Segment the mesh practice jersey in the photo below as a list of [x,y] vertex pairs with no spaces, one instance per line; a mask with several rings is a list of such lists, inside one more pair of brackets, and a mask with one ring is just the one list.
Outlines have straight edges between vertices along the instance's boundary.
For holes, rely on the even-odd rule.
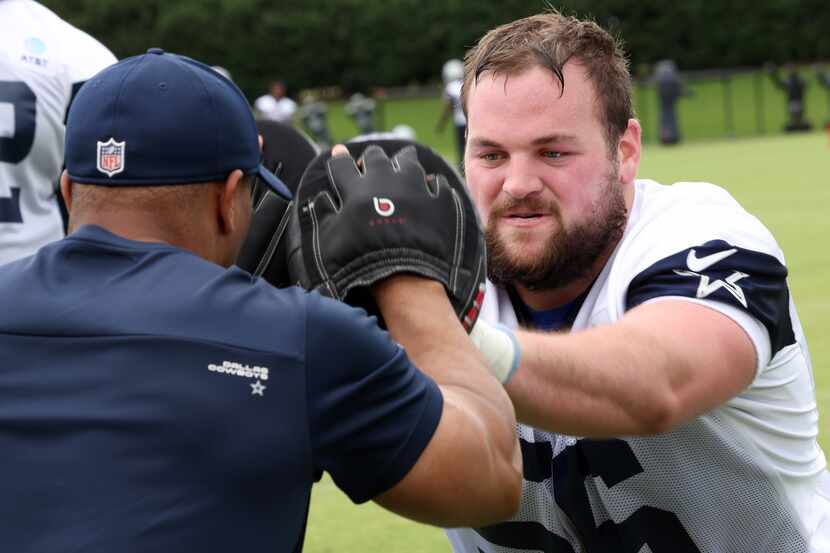
[[[447,530],[456,553],[558,552],[703,553],[765,553],[830,551],[830,507],[825,457],[817,442],[818,419],[811,365],[806,343],[787,284],[784,256],[769,231],[722,189],[707,183],[678,183],[670,187],[646,180],[637,180],[635,198],[623,238],[585,298],[571,328],[575,331],[619,321],[628,309],[649,301],[688,301],[702,303],[734,319],[752,339],[758,356],[757,376],[746,389],[726,403],[663,434],[612,439],[590,439],[547,432],[520,424],[518,430],[524,458],[524,485],[520,511],[509,521],[486,528]],[[481,317],[516,327],[518,321],[506,291],[489,285]]]
[[34,253],[40,246],[63,236],[63,222],[57,198],[57,186],[64,155],[64,123],[67,110],[74,93],[84,81],[116,60],[112,53],[93,38],[62,20],[47,8],[31,0],[0,0],[0,264]]

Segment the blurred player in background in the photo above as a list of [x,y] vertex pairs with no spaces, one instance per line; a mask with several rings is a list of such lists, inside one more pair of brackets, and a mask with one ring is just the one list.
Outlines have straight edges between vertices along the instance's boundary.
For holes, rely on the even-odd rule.
[[287,124],[292,124],[294,116],[297,110],[297,104],[294,100],[287,96],[287,89],[285,83],[280,80],[275,80],[270,84],[269,93],[261,96],[254,101],[254,109],[258,118],[260,118]]
[[463,61],[456,59],[446,61],[442,69],[442,77],[444,85],[443,96],[445,102],[443,111],[436,128],[438,132],[443,131],[448,120],[452,117],[455,133],[455,138],[459,160],[463,160],[466,136],[466,118],[461,101],[464,67]]
[[326,103],[309,93],[303,100],[300,110],[300,118],[304,127],[321,149],[329,149],[333,144],[328,122],[328,109]]
[[40,246],[63,236],[65,227],[57,186],[64,155],[64,121],[71,100],[84,81],[116,60],[112,53],[95,39],[64,21],[44,6],[31,0],[0,0],[0,264],[34,253]]
[[376,132],[375,117],[377,105],[374,99],[368,97],[363,94],[358,92],[351,95],[344,107],[344,111],[353,121],[358,130],[358,135],[368,135]]
[[660,128],[659,139],[662,144],[676,144],[680,142],[682,136],[678,114],[677,103],[680,98],[690,95],[690,91],[680,73],[674,60],[660,60],[655,65],[654,82],[656,86],[659,106],[659,122]]
[[467,181],[486,228],[489,283],[480,318],[512,327],[522,355],[490,356],[492,370],[503,382],[516,408],[524,460],[525,486],[521,508],[513,518],[495,526],[448,531],[456,553],[542,552],[765,553],[830,551],[830,491],[825,456],[818,443],[818,417],[810,356],[788,285],[784,255],[770,232],[721,188],[707,183],[683,182],[668,186],[636,177],[641,153],[641,128],[633,113],[631,80],[622,46],[598,25],[553,13],[522,19],[488,32],[466,57],[464,93],[469,134],[465,162]]
[[798,132],[810,130],[811,124],[806,119],[806,101],[805,97],[808,83],[799,73],[796,67],[789,62],[784,68],[787,77],[781,75],[777,66],[773,64],[767,64],[767,71],[776,87],[785,92],[787,99],[787,108],[789,119],[784,128],[785,132]]

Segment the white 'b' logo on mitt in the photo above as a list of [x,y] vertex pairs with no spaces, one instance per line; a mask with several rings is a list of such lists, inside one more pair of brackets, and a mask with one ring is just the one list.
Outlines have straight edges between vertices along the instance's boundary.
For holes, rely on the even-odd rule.
[[374,208],[379,215],[386,217],[390,216],[395,212],[395,207],[392,201],[386,198],[373,197]]

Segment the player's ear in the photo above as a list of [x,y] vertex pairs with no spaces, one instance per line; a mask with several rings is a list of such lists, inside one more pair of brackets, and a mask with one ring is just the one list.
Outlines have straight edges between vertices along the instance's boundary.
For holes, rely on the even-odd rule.
[[71,211],[72,205],[72,183],[68,175],[67,170],[64,170],[61,175],[60,180],[60,189],[67,211]]
[[219,189],[218,196],[218,217],[219,227],[222,232],[226,234],[230,234],[236,231],[240,225],[244,224],[243,202],[250,204],[250,195],[245,188],[244,176],[241,170],[238,169],[231,172],[226,180]]
[[624,183],[632,183],[636,177],[641,155],[641,128],[637,119],[629,119],[627,127],[620,138],[617,148],[617,158],[619,165],[618,169],[620,181]]

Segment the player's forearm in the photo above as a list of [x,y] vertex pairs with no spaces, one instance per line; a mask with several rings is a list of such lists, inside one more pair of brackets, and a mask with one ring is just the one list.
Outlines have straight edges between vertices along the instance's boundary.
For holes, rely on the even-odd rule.
[[656,433],[666,430],[674,411],[669,384],[661,369],[665,364],[659,348],[641,347],[647,340],[610,327],[604,327],[571,334],[518,332],[517,336],[522,348],[521,366],[506,387],[521,422],[537,427],[571,435],[599,437]]

